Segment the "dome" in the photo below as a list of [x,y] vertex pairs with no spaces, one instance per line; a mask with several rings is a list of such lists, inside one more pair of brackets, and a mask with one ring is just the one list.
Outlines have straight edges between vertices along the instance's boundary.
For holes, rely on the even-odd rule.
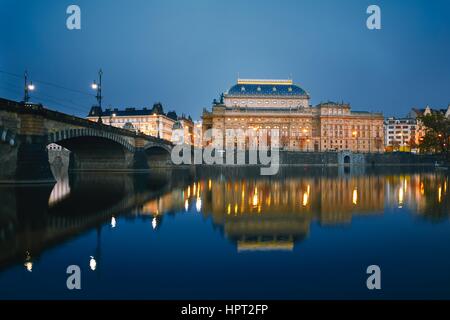
[[227,93],[227,96],[308,96],[305,90],[297,85],[293,84],[292,80],[238,80],[237,84],[231,87]]

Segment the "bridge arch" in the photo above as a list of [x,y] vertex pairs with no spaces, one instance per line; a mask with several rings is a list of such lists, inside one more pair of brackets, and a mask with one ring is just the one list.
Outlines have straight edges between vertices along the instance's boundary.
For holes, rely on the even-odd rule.
[[59,142],[70,139],[85,137],[95,137],[110,140],[119,144],[130,152],[134,152],[134,146],[128,142],[125,138],[119,135],[109,132],[105,132],[105,131],[86,128],[80,128],[78,129],[70,129],[49,133],[47,141],[49,144],[54,143],[59,144]]
[[77,170],[127,170],[131,168],[133,164],[133,156],[136,148],[127,140],[127,136],[122,136],[106,131],[98,130],[87,128],[75,128],[49,133],[47,139],[47,144],[55,143],[71,151],[70,155],[69,168]]
[[147,158],[147,162],[149,167],[159,167],[170,166],[172,162],[171,161],[171,157],[172,147],[168,144],[151,141],[144,145],[144,150]]

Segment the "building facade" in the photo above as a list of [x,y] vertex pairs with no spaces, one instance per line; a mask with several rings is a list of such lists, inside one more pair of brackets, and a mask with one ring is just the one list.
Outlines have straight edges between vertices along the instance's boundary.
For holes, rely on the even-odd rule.
[[390,117],[385,120],[385,138],[386,152],[397,151],[412,152],[414,153],[419,152],[419,146],[421,139],[426,135],[426,128],[419,119],[419,116],[439,113],[450,119],[450,105],[447,109],[433,108],[427,106],[424,108],[412,108],[411,110],[405,118],[400,118]]
[[[163,107],[160,103],[155,103],[152,108],[145,108],[141,109],[131,108],[127,108],[122,110],[109,108],[104,110],[96,106],[92,107],[87,117],[88,120],[94,121],[98,121],[100,116],[103,124],[110,125],[115,127],[127,129],[131,131],[137,132],[174,142],[182,140],[189,144],[193,144],[193,130],[194,126],[193,122],[190,118],[183,115],[179,118],[173,110],[165,114]],[[183,135],[174,134],[175,129],[182,129]]]
[[394,151],[413,152],[415,153],[418,152],[418,147],[420,135],[419,127],[416,119],[410,118],[400,118],[390,117],[385,120],[385,141],[386,151],[390,152]]
[[[352,111],[349,104],[332,102],[322,103],[314,107],[310,106],[310,95],[291,80],[272,80],[238,79],[237,83],[221,96],[220,101],[214,101],[212,111],[204,110],[202,118],[203,133],[212,128],[219,130],[225,135],[223,144],[225,148],[235,147],[247,150],[250,146],[248,139],[244,134],[232,139],[225,138],[227,129],[238,129],[258,131],[265,128],[268,136],[267,142],[271,141],[271,130],[275,129],[277,135],[278,145],[272,145],[287,150],[310,151],[340,151],[345,150],[357,152],[384,152],[384,138],[383,115],[379,113],[360,112]],[[204,140],[204,145],[210,143]]]

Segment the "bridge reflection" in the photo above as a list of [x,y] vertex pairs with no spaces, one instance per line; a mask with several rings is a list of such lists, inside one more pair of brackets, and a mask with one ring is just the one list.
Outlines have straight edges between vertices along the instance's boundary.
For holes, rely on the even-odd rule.
[[448,187],[448,176],[434,171],[392,173],[367,172],[363,174],[348,174],[331,169],[310,170],[283,169],[277,177],[254,176],[244,170],[196,171],[192,169],[156,171],[147,174],[99,173],[80,173],[69,175],[62,175],[54,187],[21,186],[1,187],[0,224],[0,268],[15,263],[23,263],[27,269],[32,270],[32,260],[37,258],[46,250],[90,230],[101,230],[101,226],[108,224],[115,228],[118,217],[148,219],[150,228],[164,230],[163,221],[166,214],[177,215],[189,211],[201,215],[219,229],[225,237],[235,245],[238,251],[259,250],[292,250],[296,244],[309,236],[311,223],[326,226],[349,225],[354,217],[373,215],[382,215],[386,207],[410,209],[427,219],[448,219],[450,205]]

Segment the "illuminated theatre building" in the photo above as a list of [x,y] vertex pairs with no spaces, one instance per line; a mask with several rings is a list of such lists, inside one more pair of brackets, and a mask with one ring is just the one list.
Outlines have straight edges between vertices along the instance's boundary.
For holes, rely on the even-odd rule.
[[[252,143],[246,135],[238,135],[232,139],[225,139],[227,129],[253,130],[258,134],[266,134],[267,144],[284,149],[302,151],[327,151],[384,152],[384,138],[383,115],[379,113],[352,111],[349,104],[329,102],[320,104],[314,107],[310,105],[310,95],[291,80],[262,80],[238,79],[237,83],[221,96],[220,102],[215,100],[211,111],[204,110],[202,118],[204,132],[209,129],[217,129],[223,132],[225,148],[231,148],[248,149]],[[278,130],[278,137],[279,145],[270,137],[272,128]],[[211,141],[204,141],[204,146],[208,145]]]

